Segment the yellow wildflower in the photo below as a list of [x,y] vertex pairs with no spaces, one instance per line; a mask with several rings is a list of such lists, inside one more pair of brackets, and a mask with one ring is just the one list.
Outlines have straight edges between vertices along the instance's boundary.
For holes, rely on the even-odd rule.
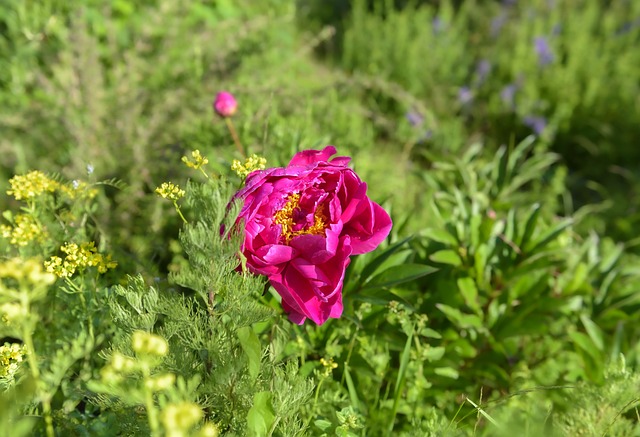
[[169,199],[175,202],[181,198],[185,196],[185,191],[181,189],[176,185],[170,182],[164,182],[160,187],[156,188],[155,192],[162,197]]
[[181,160],[189,167],[195,169],[199,169],[205,165],[209,162],[207,158],[201,155],[199,150],[195,150],[190,153],[194,161],[189,160],[188,156],[183,156]]
[[247,175],[256,170],[264,170],[266,167],[266,159],[255,154],[252,154],[250,157],[246,158],[243,165],[239,160],[233,160],[231,168],[238,176],[245,179]]
[[53,192],[59,187],[59,183],[49,178],[43,173],[39,171],[33,171],[23,175],[17,175],[10,179],[9,181],[11,188],[6,194],[14,196],[16,200],[29,199],[36,197],[45,192]]
[[203,417],[203,411],[197,404],[190,402],[182,402],[180,403],[167,405],[162,412],[161,416],[161,420],[166,432],[166,436],[179,437],[188,435],[188,431]]
[[26,348],[22,345],[14,343],[10,344],[5,342],[4,345],[0,347],[0,377],[10,382],[12,382],[16,373],[20,366],[20,364],[23,360],[26,353]]
[[135,331],[132,336],[132,348],[136,353],[148,355],[153,355],[161,357],[166,355],[169,349],[167,341],[163,337],[143,331]]
[[0,225],[0,230],[2,237],[9,240],[10,244],[23,247],[27,245],[32,241],[43,241],[46,235],[42,228],[33,216],[24,214],[15,215],[13,226],[5,225]]
[[61,278],[67,278],[72,276],[77,270],[81,270],[87,267],[96,267],[99,273],[104,273],[108,270],[116,267],[117,263],[111,259],[110,255],[103,255],[97,252],[94,242],[88,242],[79,245],[75,243],[67,243],[59,249],[66,254],[65,259],[57,256],[52,256],[49,260],[44,263],[47,272],[52,273]]

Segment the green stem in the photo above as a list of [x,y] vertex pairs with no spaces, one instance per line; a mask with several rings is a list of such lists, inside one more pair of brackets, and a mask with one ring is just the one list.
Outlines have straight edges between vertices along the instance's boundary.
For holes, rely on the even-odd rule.
[[225,120],[225,121],[232,137],[237,148],[243,158],[247,157],[246,156],[244,149],[240,141],[236,131],[234,127],[233,123],[229,117],[228,116]]
[[147,412],[148,421],[152,437],[159,436],[158,429],[159,428],[157,414],[154,403],[153,396],[153,391],[147,387],[147,381],[150,376],[150,370],[147,363],[143,363],[142,367],[143,381],[145,393],[145,404]]
[[178,214],[182,220],[184,224],[188,224],[188,222],[184,216],[183,215],[180,208],[177,203],[177,201],[173,201],[174,206]]
[[[37,389],[38,395],[41,399],[43,410],[43,414],[46,426],[46,433],[47,437],[55,437],[51,412],[51,408],[49,396],[44,392],[40,378],[40,373],[37,361],[38,361],[33,341],[32,335],[28,326],[25,325],[23,329],[23,338],[27,351],[27,356],[33,379]],[[23,304],[27,310],[28,308],[28,302],[23,297]]]
[[318,384],[316,388],[316,393],[315,393],[313,405],[310,414],[305,423],[305,428],[309,426],[312,419],[315,413],[316,408],[320,391],[320,389],[325,378],[323,377]]

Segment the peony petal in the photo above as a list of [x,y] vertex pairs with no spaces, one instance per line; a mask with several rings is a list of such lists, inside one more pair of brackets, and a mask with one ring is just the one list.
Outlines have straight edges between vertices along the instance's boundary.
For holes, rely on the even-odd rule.
[[337,152],[336,148],[333,146],[327,146],[320,151],[316,150],[305,150],[298,153],[293,157],[288,166],[306,166],[318,162],[327,162],[329,158]]
[[392,222],[390,216],[381,206],[367,198],[367,207],[362,210],[361,214],[355,217],[347,224],[345,224],[345,233],[351,237],[352,254],[356,255],[366,253],[375,249],[388,235],[392,227]]

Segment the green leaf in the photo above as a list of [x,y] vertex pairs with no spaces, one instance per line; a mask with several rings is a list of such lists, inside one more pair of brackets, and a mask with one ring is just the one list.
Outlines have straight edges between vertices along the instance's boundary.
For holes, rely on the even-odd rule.
[[536,241],[532,241],[528,246],[532,246],[530,249],[528,248],[524,251],[530,254],[537,252],[543,248],[557,237],[567,228],[573,224],[573,220],[570,218],[562,220],[555,226],[550,229],[538,239]]
[[585,314],[580,315],[580,319],[589,337],[592,341],[599,351],[604,351],[604,336],[602,331],[598,325],[594,322]]
[[434,262],[452,265],[455,266],[459,266],[463,263],[459,255],[456,251],[450,250],[442,250],[434,253],[429,256],[429,259]]
[[438,270],[434,267],[420,264],[405,264],[391,267],[372,278],[362,289],[363,291],[384,288],[388,288],[403,283],[412,281],[432,273]]
[[459,375],[459,372],[453,368],[449,367],[440,367],[434,369],[434,373],[440,376],[441,376],[453,379],[458,379]]
[[537,224],[540,211],[540,204],[537,203],[532,206],[532,211],[527,220],[525,226],[523,233],[521,237],[519,246],[522,248],[526,246],[532,236]]
[[322,431],[327,431],[332,425],[332,423],[331,422],[324,419],[321,419],[314,421],[315,426],[317,427]]
[[237,332],[241,346],[248,358],[248,367],[250,376],[254,379],[257,378],[260,371],[261,359],[261,347],[259,339],[251,327],[247,326],[240,328]]
[[360,410],[360,400],[359,398],[349,370],[349,366],[345,364],[344,369],[345,381],[346,381],[350,399],[352,406]]
[[480,317],[476,315],[466,314],[463,313],[459,310],[451,307],[441,303],[437,303],[436,307],[445,314],[446,317],[460,328],[468,328],[472,327],[479,328],[482,326],[482,321]]
[[406,243],[414,237],[408,237],[404,239],[391,245],[364,267],[360,275],[360,279],[359,283],[361,284],[371,277],[372,274],[393,254],[398,250]]
[[275,415],[272,405],[272,393],[264,391],[255,394],[253,400],[253,405],[247,415],[247,427],[248,435],[254,437],[261,437],[269,435],[275,419]]
[[459,243],[454,235],[443,229],[430,228],[422,231],[422,235],[429,239],[446,245],[457,246]]
[[445,348],[443,347],[428,347],[426,352],[423,355],[427,360],[432,361],[438,360],[442,358],[443,357],[445,352]]
[[476,284],[474,279],[467,277],[457,279],[457,284],[460,291],[468,307],[472,309],[475,313],[480,313],[481,309],[478,300],[478,292]]

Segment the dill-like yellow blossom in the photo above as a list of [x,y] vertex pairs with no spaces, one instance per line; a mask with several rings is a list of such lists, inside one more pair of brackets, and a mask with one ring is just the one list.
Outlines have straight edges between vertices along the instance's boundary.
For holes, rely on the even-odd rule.
[[104,273],[108,270],[116,267],[117,263],[111,259],[111,255],[103,255],[97,252],[94,242],[88,242],[79,245],[75,243],[67,243],[59,249],[66,254],[64,261],[61,257],[53,256],[47,261],[45,261],[44,265],[47,272],[52,273],[61,278],[66,278],[70,277],[78,270],[82,270],[87,267],[96,267],[99,273]]
[[190,402],[180,402],[182,403],[170,404],[165,407],[161,414],[161,420],[166,432],[166,436],[179,437],[188,435],[188,431],[202,419],[203,415],[203,411],[197,404]]
[[9,195],[13,196],[16,200],[29,199],[36,197],[45,192],[54,192],[59,187],[59,183],[49,178],[43,173],[39,171],[33,171],[23,175],[17,175],[10,179],[9,181],[11,189],[6,192]]
[[2,237],[9,240],[10,244],[23,247],[34,241],[43,241],[47,235],[33,216],[24,214],[15,215],[13,226],[5,225],[0,225],[0,230]]
[[154,392],[170,389],[174,385],[176,380],[176,376],[172,373],[164,373],[166,374],[157,375],[150,377],[145,380],[145,384],[146,388]]
[[98,190],[87,183],[83,181],[78,180],[74,180],[68,184],[59,184],[59,190],[71,199],[92,199],[96,197],[98,193]]
[[198,434],[196,435],[199,437],[218,437],[220,434],[220,430],[218,426],[216,424],[212,423],[206,423],[206,424],[202,426]]
[[11,324],[14,321],[18,320],[26,315],[26,312],[23,306],[17,303],[10,303],[8,302],[0,305],[0,312],[1,318],[3,323],[7,325]]
[[173,201],[176,201],[185,196],[185,191],[178,186],[170,182],[164,182],[160,187],[156,188],[155,192],[162,197],[169,199]]
[[333,361],[333,358],[329,358],[328,360],[324,358],[321,358],[320,361],[324,369],[323,372],[323,376],[327,377],[331,374],[334,369],[338,367],[338,364]]
[[43,269],[41,260],[32,258],[27,259],[19,258],[14,258],[12,259],[4,260],[0,265],[0,278],[11,278],[20,281],[25,280],[33,285],[45,285],[53,283],[55,281],[55,277],[49,273],[45,272]]
[[187,156],[183,156],[181,160],[190,168],[199,169],[205,165],[209,162],[207,158],[201,155],[200,151],[196,149],[196,150],[192,151],[191,154],[193,161],[190,160]]
[[132,336],[132,349],[137,353],[147,355],[153,355],[161,357],[167,355],[169,348],[167,341],[163,337],[143,331],[135,331]]
[[252,154],[250,157],[246,158],[243,165],[239,160],[233,160],[231,168],[238,176],[245,179],[247,175],[256,170],[264,170],[266,167],[266,159],[255,154]]
[[15,343],[10,344],[5,342],[4,345],[0,347],[0,378],[2,378],[9,382],[13,381],[14,377],[20,366],[20,364],[23,360],[26,353],[26,348],[22,345]]

